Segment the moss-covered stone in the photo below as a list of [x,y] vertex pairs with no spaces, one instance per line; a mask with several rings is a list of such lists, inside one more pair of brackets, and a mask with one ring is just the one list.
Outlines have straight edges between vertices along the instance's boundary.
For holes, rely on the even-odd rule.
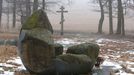
[[99,53],[99,46],[97,44],[91,43],[85,43],[81,44],[69,47],[67,50],[67,53],[78,54],[84,54],[90,57],[92,61],[92,67],[93,67],[95,63]]
[[52,37],[52,31],[53,33],[52,27],[49,21],[47,16],[45,15],[47,14],[42,11],[44,10],[39,10],[35,12],[34,12],[26,21],[22,27],[21,32],[20,30],[19,41],[19,54],[21,58],[23,63],[27,70],[31,73],[31,72],[36,73],[38,74],[43,72],[47,70],[51,65],[52,67],[53,62],[52,61],[55,57],[54,45],[54,41]]
[[24,40],[21,45],[20,56],[24,65],[28,71],[38,73],[45,71],[48,67],[52,65],[52,59],[53,59],[55,58],[54,49],[53,45],[47,43],[43,41],[39,40],[35,38],[33,38],[29,36],[26,37],[28,38]]
[[34,38],[35,38],[42,41],[43,42],[45,42],[49,44],[53,45],[54,43],[52,35],[52,33],[48,30],[41,28],[33,28],[35,29],[25,30],[21,30],[20,37],[19,37],[21,40],[22,41],[27,38],[27,36]]
[[63,52],[63,46],[60,44],[56,43],[54,44],[55,50],[55,55],[57,56],[62,54]]
[[56,57],[70,64],[73,63],[77,64],[81,64],[85,62],[91,62],[91,60],[87,55],[81,54],[80,55],[74,54],[62,54],[64,55],[60,55]]
[[27,30],[35,28],[42,28],[47,29],[53,33],[53,30],[49,20],[46,13],[42,10],[41,9],[37,11],[36,11],[28,18],[24,24],[23,23],[22,29],[26,29]]
[[92,69],[91,60],[88,56],[83,54],[79,55],[75,54],[63,54],[65,55],[61,55],[57,56],[56,67],[57,72],[62,73],[62,75],[66,74],[70,75],[68,74],[69,72],[70,74],[71,75],[76,74],[80,75],[81,74],[86,74],[90,73]]

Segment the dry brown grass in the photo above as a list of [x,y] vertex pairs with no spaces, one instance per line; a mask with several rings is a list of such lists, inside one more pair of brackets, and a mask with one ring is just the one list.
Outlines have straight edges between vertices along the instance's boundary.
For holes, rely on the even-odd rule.
[[16,57],[17,55],[17,48],[18,47],[14,46],[5,45],[7,46],[2,45],[4,46],[0,46],[0,63],[5,62],[12,57]]
[[18,38],[18,36],[19,34],[6,33],[0,33],[0,39],[11,39]]

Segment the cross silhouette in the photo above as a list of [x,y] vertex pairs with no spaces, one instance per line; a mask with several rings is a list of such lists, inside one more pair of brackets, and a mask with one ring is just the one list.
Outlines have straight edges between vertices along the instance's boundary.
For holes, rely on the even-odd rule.
[[61,35],[65,34],[64,33],[63,30],[64,32],[64,28],[63,27],[65,19],[64,18],[64,13],[65,13],[69,12],[64,10],[65,9],[62,5],[60,9],[62,10],[60,11],[56,11],[59,13],[61,13],[61,23],[60,21],[61,27]]

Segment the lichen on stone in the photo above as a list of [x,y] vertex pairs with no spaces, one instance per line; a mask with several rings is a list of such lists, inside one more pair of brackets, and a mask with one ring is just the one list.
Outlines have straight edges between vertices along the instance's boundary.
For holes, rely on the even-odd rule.
[[26,21],[22,26],[22,29],[27,29],[27,30],[35,28],[43,28],[47,29],[53,33],[53,30],[48,18],[46,13],[42,10],[41,9],[39,10],[34,12]]
[[81,54],[80,55],[74,54],[63,54],[65,55],[60,55],[56,57],[64,61],[64,62],[68,62],[66,63],[73,64],[71,63],[76,64],[82,64],[86,62],[91,62],[91,60],[87,55]]
[[92,67],[94,65],[97,59],[99,52],[99,46],[97,44],[91,43],[83,43],[81,44],[72,46],[67,49],[67,53],[76,54],[80,55],[78,54],[84,54],[88,56],[91,60],[92,62]]

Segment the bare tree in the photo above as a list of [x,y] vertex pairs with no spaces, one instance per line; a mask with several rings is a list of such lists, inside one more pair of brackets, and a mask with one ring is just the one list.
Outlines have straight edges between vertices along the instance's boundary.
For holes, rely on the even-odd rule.
[[118,0],[118,18],[117,29],[116,34],[120,34],[125,35],[124,22],[124,17],[122,4],[122,0]]
[[46,0],[42,0],[42,9],[45,10],[46,6]]
[[112,10],[112,0],[110,0],[108,1],[109,5],[109,34],[113,34],[113,22],[112,13],[113,15]]
[[99,0],[99,2],[101,13],[101,17],[99,21],[98,32],[99,33],[101,34],[102,32],[102,27],[104,19],[104,10],[102,2],[102,0]]
[[0,26],[1,28],[1,24],[2,12],[2,8],[3,0],[0,0]]

